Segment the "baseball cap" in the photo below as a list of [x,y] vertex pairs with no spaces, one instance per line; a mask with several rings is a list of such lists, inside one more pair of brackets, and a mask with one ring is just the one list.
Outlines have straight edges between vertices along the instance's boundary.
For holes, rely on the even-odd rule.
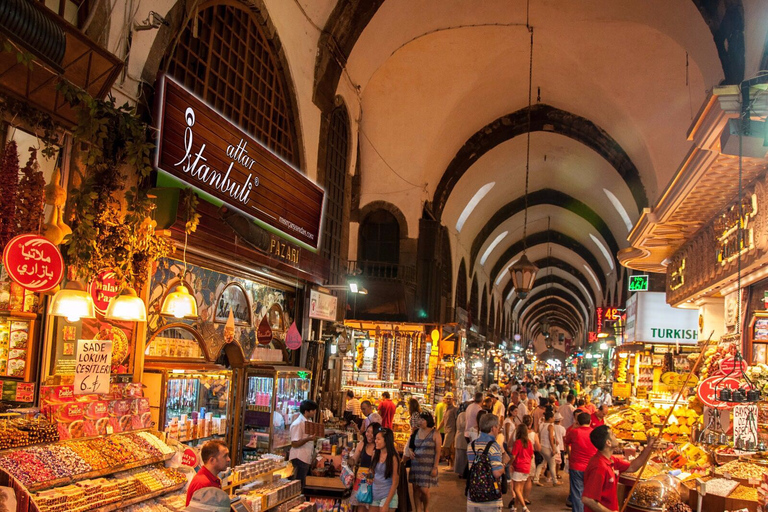
[[214,487],[207,487],[199,489],[193,494],[189,504],[185,510],[196,512],[230,512],[231,502],[229,495],[222,490]]
[[452,392],[448,392],[443,396],[446,398],[454,398],[454,396]]

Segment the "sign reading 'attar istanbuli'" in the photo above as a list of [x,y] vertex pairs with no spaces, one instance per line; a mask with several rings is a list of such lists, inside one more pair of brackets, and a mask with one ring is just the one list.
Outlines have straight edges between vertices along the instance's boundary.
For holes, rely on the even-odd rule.
[[162,77],[159,116],[159,142],[157,156],[157,168],[208,194],[260,222],[316,249],[318,244],[324,192],[321,188],[198,98],[170,78]]

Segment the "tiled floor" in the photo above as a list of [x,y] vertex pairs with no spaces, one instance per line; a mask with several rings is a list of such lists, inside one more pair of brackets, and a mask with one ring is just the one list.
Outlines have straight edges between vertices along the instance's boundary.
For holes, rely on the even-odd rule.
[[[441,464],[440,471],[439,484],[436,490],[433,489],[429,512],[442,512],[466,510],[466,499],[464,494],[465,480],[459,479],[457,475]],[[562,484],[556,488],[549,484],[544,487],[533,486],[531,497],[532,504],[527,507],[533,512],[566,512],[571,509],[564,506],[568,493],[567,471]],[[508,505],[512,495],[507,493],[504,497],[504,504]]]

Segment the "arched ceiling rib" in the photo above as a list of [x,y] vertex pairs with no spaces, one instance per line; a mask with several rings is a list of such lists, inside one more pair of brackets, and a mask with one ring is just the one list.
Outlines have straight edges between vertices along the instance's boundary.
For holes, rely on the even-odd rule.
[[[584,259],[600,282],[602,291],[606,289],[606,285],[605,272],[595,255],[581,243],[567,235],[554,230],[548,231],[545,230],[534,233],[528,235],[526,242],[529,247],[541,244],[552,244],[553,247],[558,245],[574,252]],[[507,248],[496,260],[489,275],[491,282],[495,281],[499,273],[508,267],[508,262],[513,261],[519,257],[518,254],[523,251],[523,240],[518,240]],[[557,254],[557,251],[553,249],[553,254]]]
[[[589,222],[602,237],[614,255],[619,252],[619,246],[613,234],[603,219],[587,205],[570,195],[550,188],[546,188],[530,193],[527,201],[530,208],[541,205],[552,207],[555,212],[561,208],[567,210]],[[520,212],[524,212],[525,204],[525,197],[518,197],[495,212],[473,240],[470,256],[470,265],[473,266],[476,258],[487,241],[492,238],[492,234],[506,221]]]
[[578,325],[584,325],[578,314],[569,303],[565,302],[558,298],[541,299],[535,304],[530,305],[535,309],[530,309],[526,310],[521,318],[519,325],[522,332],[527,332],[534,323],[531,318],[540,318],[547,315],[553,316],[555,313],[567,319],[572,325],[574,329],[578,330]]
[[[530,308],[538,303],[545,302],[550,299],[558,299],[565,303],[582,319],[583,325],[588,321],[589,315],[584,305],[573,295],[566,291],[555,288],[550,289],[544,288],[535,293],[531,293],[526,299],[518,303],[512,310],[514,315],[516,315],[521,323],[523,322],[527,311],[531,311]],[[582,307],[578,308],[572,303],[577,302]]]
[[[608,274],[616,269],[619,264],[616,258],[617,251],[613,251],[610,245],[592,225],[583,218],[568,210],[560,208],[553,208],[546,205],[537,205],[528,209],[528,217],[527,232],[530,233],[548,229],[552,232],[558,232],[576,241],[594,255],[602,268],[601,272]],[[521,240],[524,232],[523,228],[525,213],[521,211],[515,215],[506,219],[491,235],[485,244],[481,247],[480,256],[475,265],[483,266],[486,270],[491,267],[497,257],[514,242]],[[552,254],[561,249],[552,244]]]
[[[648,204],[648,197],[637,169],[621,146],[604,131],[589,120],[545,104],[537,104],[532,106],[530,118],[530,128],[532,132],[544,131],[557,133],[573,139],[592,149],[609,162],[627,184],[634,198],[638,210],[642,211]],[[528,109],[526,108],[497,119],[477,131],[462,147],[448,166],[435,191],[432,203],[432,211],[439,219],[454,187],[460,179],[486,152],[507,141],[527,133],[528,129]]]
[[[590,307],[595,307],[600,304],[593,288],[594,283],[590,283],[584,273],[566,262],[556,258],[551,258],[549,260],[543,258],[532,262],[539,268],[539,276],[534,284],[536,285],[544,279],[548,280],[550,275],[559,277],[561,281],[567,282],[581,293],[589,302]],[[510,300],[510,307],[516,303],[515,298],[510,296],[513,290],[513,284],[510,278],[502,291],[502,296],[506,302],[508,297]]]
[[[537,278],[533,288],[530,293],[534,293],[543,287],[548,287],[555,286],[568,291],[575,296],[587,311],[593,310],[592,302],[593,298],[589,295],[585,295],[582,289],[575,285],[570,281],[557,275],[543,275],[542,277]],[[518,296],[514,296],[509,303],[509,307],[513,310],[521,300]]]

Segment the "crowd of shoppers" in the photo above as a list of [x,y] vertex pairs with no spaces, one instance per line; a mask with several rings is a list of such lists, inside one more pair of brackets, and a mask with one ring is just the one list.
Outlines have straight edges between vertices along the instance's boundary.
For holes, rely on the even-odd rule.
[[352,395],[344,413],[351,415],[359,412],[361,440],[350,459],[358,467],[353,492],[367,475],[373,486],[374,502],[368,505],[356,503],[358,512],[387,511],[398,507],[398,484],[407,472],[400,464],[409,466],[407,479],[411,486],[415,512],[428,511],[433,490],[439,483],[439,465],[442,460],[460,477],[475,482],[479,471],[488,471],[497,482],[498,495],[489,501],[475,502],[472,493],[467,494],[467,511],[503,510],[504,506],[501,488],[507,489],[511,499],[508,505],[510,509],[528,512],[532,485],[562,485],[562,473],[568,460],[569,494],[567,505],[575,512],[597,512],[606,497],[597,492],[599,485],[607,485],[605,481],[595,482],[596,475],[607,475],[607,466],[622,470],[628,467],[623,460],[603,459],[617,441],[604,424],[611,402],[610,391],[599,387],[582,393],[579,382],[571,382],[559,377],[551,379],[526,378],[519,381],[513,380],[505,387],[492,386],[485,393],[477,391],[469,402],[454,403],[454,395],[448,392],[436,407],[434,415],[422,409],[418,400],[412,398],[407,402],[411,434],[401,460],[395,450],[391,427],[396,405],[386,396],[381,400],[376,413],[369,401],[356,402]]

